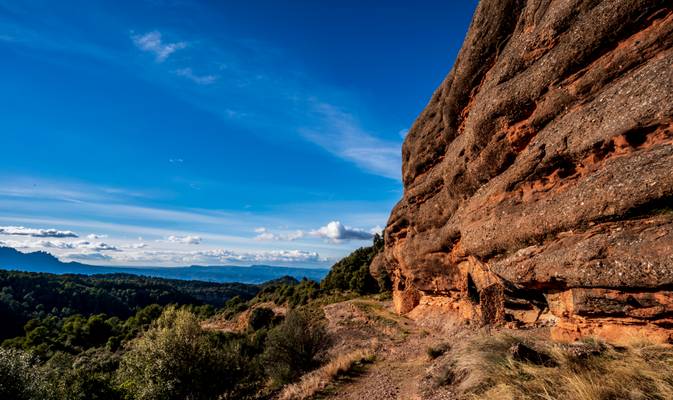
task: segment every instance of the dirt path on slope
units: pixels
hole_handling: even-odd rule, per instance
[[[366,343],[376,342],[376,358],[359,375],[341,378],[326,391],[316,398],[321,399],[374,400],[393,399],[417,400],[436,399],[455,399],[450,387],[433,387],[427,384],[427,368],[432,364],[426,350],[441,341],[440,337],[416,325],[413,320],[394,314],[391,303],[362,300],[354,300],[325,307],[325,312],[331,330],[339,341],[334,351],[339,352]]]

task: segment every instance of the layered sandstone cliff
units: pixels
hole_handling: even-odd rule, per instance
[[[673,326],[673,1],[663,0],[481,0],[456,63],[410,131],[402,148],[404,196],[392,212],[385,233],[386,251],[375,260],[374,268],[388,268],[394,279],[394,298],[397,311],[405,314],[420,305],[449,308],[467,320],[490,324],[550,324],[559,339],[592,334],[610,336],[644,332],[661,340],[670,340]]]

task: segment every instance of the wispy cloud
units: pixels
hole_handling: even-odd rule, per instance
[[[211,249],[213,250],[193,251],[187,252],[163,250],[151,251],[129,252],[113,256],[115,261],[134,264],[141,263],[157,263],[177,265],[191,265],[195,264],[206,265],[237,264],[272,263],[288,264],[305,263],[316,263],[324,261],[317,252],[298,250],[282,250],[251,252],[245,252],[223,249]]]
[[[337,156],[353,163],[368,173],[399,180],[401,165],[397,129],[376,133],[362,121],[368,110],[354,101],[359,93],[347,93],[343,89],[329,86],[292,61],[282,48],[267,42],[233,37],[226,40],[210,38],[207,30],[200,31],[199,36],[188,42],[181,39],[189,32],[177,24],[168,28],[179,36],[168,35],[168,31],[151,30],[144,26],[119,38],[131,42],[137,49],[153,56],[156,62],[161,63],[181,52],[189,53],[184,62],[165,68],[164,73],[188,79],[198,85],[211,85],[221,80],[223,89],[218,93],[197,93],[162,76],[132,63],[126,51],[96,40],[95,36],[69,35],[53,30],[38,31],[31,35],[31,46],[92,57],[125,69],[141,78],[165,86],[182,99],[229,121],[237,120],[251,130],[268,129],[265,133],[300,134]],[[28,7],[20,13],[27,19],[32,16]],[[358,109],[358,119],[347,111]],[[304,125],[303,121],[317,119],[317,123]],[[106,25],[99,28],[108,32],[113,28]],[[12,25],[27,30],[19,21]],[[282,63],[287,63],[287,68],[275,68]],[[236,99],[236,109],[232,109],[232,99]],[[27,45],[21,33],[19,42]],[[262,96],[270,101],[258,102]],[[217,67],[222,75],[213,74]],[[257,118],[244,118],[252,115],[263,117]],[[7,40],[16,38],[5,35]]]
[[[84,252],[80,253],[75,252],[71,253],[66,253],[60,257],[67,260],[86,261],[108,261],[113,260],[111,256],[97,252]]]
[[[184,68],[176,69],[175,74],[188,79],[197,84],[202,85],[210,85],[216,82],[219,76],[213,75],[198,75],[193,72],[192,68],[188,67]]]
[[[200,244],[202,240],[202,238],[198,236],[190,236],[192,235],[184,236],[178,236],[172,235],[167,238],[169,242],[195,245]]]
[[[385,140],[364,127],[359,119],[347,111],[353,96],[343,95],[340,89],[324,86],[307,75],[301,74],[301,79],[274,71],[269,71],[265,65],[258,65],[250,59],[239,57],[226,48],[222,48],[216,43],[209,43],[205,40],[199,40],[199,49],[193,49],[199,56],[199,64],[194,60],[171,72],[200,85],[207,86],[222,80],[227,84],[221,95],[209,96],[206,101],[197,97],[189,97],[194,103],[230,121],[235,120],[249,129],[260,130],[287,130],[289,134],[299,134],[304,138],[320,146],[335,156],[353,163],[366,172],[400,181],[401,171],[401,141],[396,134],[394,140]],[[239,62],[220,63],[220,70],[226,70],[226,76],[194,72],[206,66],[216,64],[217,57],[238,59]],[[265,57],[277,57],[276,49],[270,49],[256,42],[249,51],[265,53]],[[270,110],[256,100],[261,96],[274,99],[275,109]],[[232,96],[248,106],[242,110],[234,110],[229,106]],[[240,118],[248,115],[264,115],[264,118]],[[300,121],[295,120],[300,114]],[[307,91],[307,87],[315,88]]]
[[[255,229],[255,232],[259,234],[255,238],[255,240],[262,241],[294,241],[305,237],[305,233],[301,230],[298,230],[282,234],[278,234],[270,232],[267,228],[261,227]]]
[[[0,228],[0,234],[14,236],[48,237],[61,238],[71,237],[75,238],[79,236],[75,232],[69,231],[64,231],[53,229],[42,229],[28,228],[21,226],[4,226]]]
[[[118,247],[107,243],[101,242],[77,241],[56,241],[48,240],[26,241],[4,240],[0,240],[0,245],[11,247],[18,249],[49,249],[72,250],[103,251],[121,251]]]
[[[158,31],[153,31],[143,34],[132,34],[131,38],[136,46],[141,50],[153,54],[157,62],[164,62],[170,55],[179,50],[187,47],[187,43],[182,41],[170,43],[162,41],[162,34]]]
[[[142,249],[147,247],[148,245],[145,243],[142,242],[138,243],[132,243],[124,245],[123,246],[124,248],[129,249]]]
[[[51,181],[33,177],[10,176],[2,174],[0,178],[4,184],[0,186],[0,197],[5,197],[27,199],[47,199],[77,203],[88,202],[93,202],[113,200],[116,202],[123,202],[132,200],[153,198],[158,193],[143,192],[124,188],[101,185],[85,184],[76,182],[62,181]]]
[[[163,251],[174,252],[203,251],[225,249],[241,254],[255,254],[273,251],[283,251],[290,242],[295,250],[311,253],[319,251],[322,257],[315,263],[323,265],[348,253],[354,246],[348,243],[366,239],[353,239],[350,230],[369,232],[369,228],[385,222],[387,204],[350,202],[317,202],[294,203],[273,208],[271,213],[258,214],[249,210],[231,211],[183,208],[160,208],[136,205],[138,197],[129,195],[123,190],[103,190],[98,187],[69,182],[48,182],[32,179],[16,181],[9,180],[0,190],[0,222],[3,227],[31,227],[26,229],[51,228],[55,231],[79,233],[87,240],[37,240],[49,238],[0,234],[0,240],[7,246],[31,250],[45,250],[59,257],[66,253],[92,253],[96,248],[110,255],[111,259],[99,260],[99,264],[122,265],[133,262],[133,257],[141,252]],[[315,220],[339,222],[332,217],[335,209],[341,210],[341,217],[348,221],[358,221],[358,228],[334,227],[314,225]],[[169,258],[150,260],[148,252],[137,265],[178,265]],[[196,242],[196,238],[201,238],[199,246],[188,244]],[[375,213],[365,212],[372,209],[383,211]]]
[[[313,112],[317,114],[321,122],[320,126],[300,129],[306,138],[319,145],[328,151],[338,156],[354,163],[365,170],[375,174],[394,179],[399,180],[401,173],[401,156],[400,143],[382,140],[362,129],[356,120],[354,116],[331,104],[316,101],[313,105]]]

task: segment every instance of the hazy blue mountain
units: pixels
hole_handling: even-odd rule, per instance
[[[206,281],[213,282],[236,282],[258,284],[285,276],[290,276],[298,279],[307,278],[312,280],[319,281],[328,273],[329,269],[317,268],[303,268],[260,265],[246,266],[197,266],[175,267],[107,267],[95,266],[74,262],[63,263],[50,254],[45,252],[22,253],[12,248],[0,247],[0,269],[15,270],[31,272],[44,272],[56,274],[95,274],[122,273],[173,279]]]

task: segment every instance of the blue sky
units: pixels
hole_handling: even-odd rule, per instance
[[[0,84],[4,88],[0,103],[0,244],[25,251],[46,250],[62,259],[105,265],[176,265],[255,264],[327,266],[370,240],[371,234],[385,225],[390,209],[402,195],[400,149],[406,131],[453,64],[477,1],[374,2],[370,1],[214,1],[158,0],[136,1],[0,1]]]

